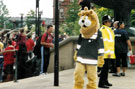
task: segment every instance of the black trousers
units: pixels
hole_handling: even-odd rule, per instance
[[[112,59],[104,59],[104,63],[103,67],[101,71],[101,74],[99,80],[99,85],[103,85],[107,83],[108,81],[108,73],[110,62],[110,60],[114,60]]]
[[[122,63],[122,67],[127,67],[127,53],[116,53],[116,67],[120,67]]]
[[[17,58],[18,65],[17,63],[18,67],[17,69],[18,71],[17,75],[18,79],[22,79],[27,77],[27,71],[26,62],[28,59],[27,49],[25,44],[20,44],[19,47],[18,54],[17,52],[18,60]]]
[[[50,59],[50,52],[48,55],[44,55],[44,73],[46,73],[49,65]]]
[[[116,73],[117,72],[116,65],[116,59],[112,60],[114,59],[110,60],[110,64],[109,69],[110,69],[110,73]]]
[[[43,72],[46,73],[49,65],[50,59],[50,49],[48,48],[44,48],[44,67]]]

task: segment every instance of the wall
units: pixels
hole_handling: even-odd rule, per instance
[[[59,50],[59,71],[73,68],[74,66],[74,60],[73,59],[74,51],[76,47],[77,39],[79,37],[71,37],[67,39],[61,42],[60,41],[59,47],[60,45]],[[54,49],[51,50],[50,62],[48,70],[48,72],[53,72],[54,70]]]
[[[76,49],[76,45],[78,37],[76,36],[72,36],[74,37],[71,37],[61,42],[60,41],[59,48],[59,71],[73,68],[74,66],[74,59],[73,61],[74,50]],[[53,72],[54,70],[54,49],[52,49],[51,52],[50,62],[48,70],[48,72]],[[133,52],[135,55],[135,37],[130,37],[131,43],[133,48]]]

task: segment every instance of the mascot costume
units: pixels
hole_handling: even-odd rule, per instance
[[[100,26],[99,24],[99,20],[97,15],[94,10],[90,9],[89,11],[87,7],[85,7],[83,11],[82,9],[78,14],[80,16],[79,23],[80,27],[81,25],[80,33],[77,46],[76,51],[74,55],[74,58],[76,62],[76,65],[74,73],[74,78],[75,82],[74,85],[74,89],[83,89],[84,86],[84,82],[83,78],[86,71],[87,71],[87,76],[88,80],[87,89],[97,89],[97,72],[98,56],[101,59],[103,59],[104,50],[102,36],[101,32],[98,30]]]

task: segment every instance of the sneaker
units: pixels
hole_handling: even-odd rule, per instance
[[[115,73],[113,74],[111,75],[113,76],[120,77],[122,75]]]
[[[46,75],[48,75],[47,71],[45,74]]]
[[[38,76],[44,76],[46,74],[42,73]]]
[[[121,76],[125,76],[125,73],[120,73]]]

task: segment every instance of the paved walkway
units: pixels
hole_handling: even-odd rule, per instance
[[[52,73],[46,75],[42,75],[35,77],[19,80],[17,83],[11,82],[4,83],[0,83],[0,89],[73,89],[73,73],[74,69],[69,69],[71,70],[67,70],[60,72],[59,86],[57,87],[55,87],[53,86],[54,82],[53,84],[54,78],[54,74]],[[113,86],[108,89],[135,89],[135,69],[128,69],[125,77],[113,77],[110,73],[109,76],[109,80],[111,84],[112,82]],[[85,78],[84,78],[87,83],[87,79],[85,75]],[[85,87],[84,89],[86,89]],[[101,89],[100,87],[99,89]]]

